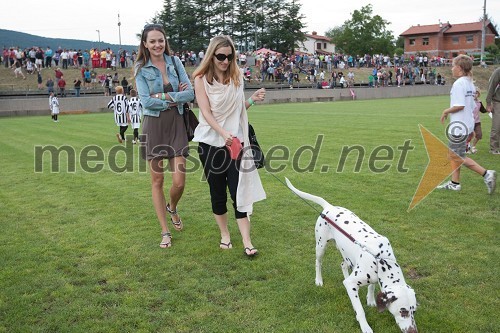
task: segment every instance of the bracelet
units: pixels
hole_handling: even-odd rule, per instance
[[[155,93],[155,98],[159,98],[158,92],[156,95]]]
[[[165,93],[162,93],[162,98],[160,99],[165,100],[166,98],[165,97]]]
[[[246,101],[248,102],[250,106],[254,105],[255,102],[254,101],[251,97]]]

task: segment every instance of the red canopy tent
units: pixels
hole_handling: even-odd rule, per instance
[[[259,54],[266,54],[268,53],[277,55],[281,55],[281,53],[270,49],[264,48],[262,48],[258,50],[254,53]]]

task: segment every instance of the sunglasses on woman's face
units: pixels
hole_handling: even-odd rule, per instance
[[[234,54],[232,53],[228,55],[220,53],[221,54],[216,54],[214,55],[217,60],[222,62],[228,59],[228,61],[232,61],[234,57]]]

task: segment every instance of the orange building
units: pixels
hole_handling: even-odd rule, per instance
[[[409,56],[421,53],[425,53],[429,56],[437,56],[447,58],[452,58],[460,54],[476,54],[481,52],[482,29],[483,21],[473,23],[451,24],[449,22],[432,25],[421,25],[413,26],[399,35],[404,38],[404,54]],[[495,37],[499,36],[493,24],[487,19],[485,33],[485,46],[495,43]]]

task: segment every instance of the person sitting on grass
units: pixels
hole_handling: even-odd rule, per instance
[[[34,74],[35,70],[35,67],[32,61],[28,58],[26,62],[26,70],[28,74]]]

